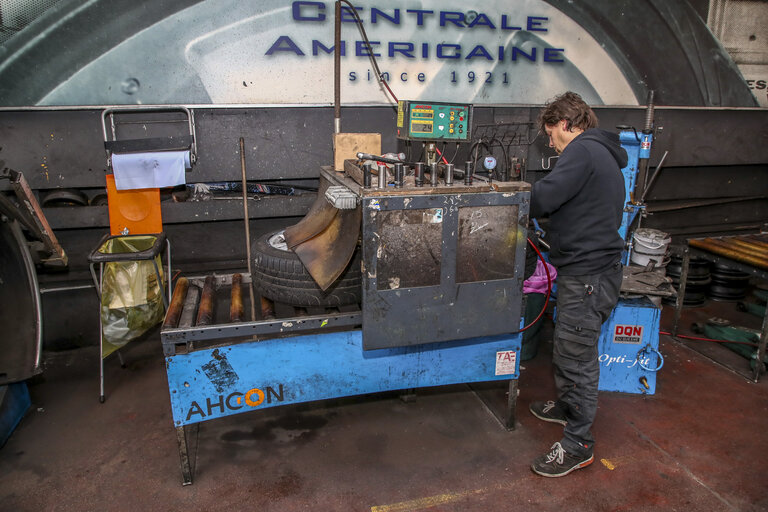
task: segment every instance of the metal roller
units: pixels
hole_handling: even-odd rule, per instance
[[[768,262],[763,258],[744,253],[737,250],[725,243],[714,239],[709,238],[704,240],[699,240],[695,239],[689,240],[689,245],[696,247],[733,259],[737,261],[751,265],[768,271]]]
[[[213,276],[207,276],[205,280],[197,316],[196,323],[197,326],[202,326],[211,324],[213,320],[214,298],[214,294],[215,290],[214,285],[214,280]]]
[[[242,294],[242,275],[239,273],[234,273],[232,277],[230,312],[230,322],[242,322],[244,317],[244,308]]]
[[[163,324],[163,328],[176,328],[179,322],[187,292],[189,284],[188,278],[180,277],[177,282],[170,305]]]
[[[271,300],[261,297],[261,314],[263,319],[274,319],[275,317],[274,304]]]
[[[180,328],[189,328],[193,326],[195,320],[200,298],[200,287],[191,284],[187,292],[178,326]]]

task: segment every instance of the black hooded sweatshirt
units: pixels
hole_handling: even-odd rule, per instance
[[[600,273],[619,261],[624,247],[624,242],[618,232],[622,218],[625,196],[625,185],[621,169],[627,165],[627,152],[620,146],[618,134],[594,128],[586,131],[574,138],[564,149],[552,171],[533,185],[530,213],[533,218],[549,216],[550,222],[546,239],[550,245],[550,261],[562,275],[582,275]]]

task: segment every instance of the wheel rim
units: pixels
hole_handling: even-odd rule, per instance
[[[289,250],[285,241],[284,234],[284,230],[281,230],[269,237],[268,244],[275,249],[286,252],[290,251]]]

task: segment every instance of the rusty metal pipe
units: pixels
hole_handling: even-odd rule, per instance
[[[738,251],[721,242],[709,238],[704,240],[693,239],[688,241],[690,245],[725,257],[763,269],[768,270],[768,261],[762,258],[749,255]]]
[[[712,242],[716,243],[725,248],[751,256],[765,258],[768,253],[767,251],[762,251],[758,248],[746,245],[744,245],[734,238],[709,238]]]
[[[183,328],[189,328],[193,326],[195,320],[200,298],[200,288],[194,285],[190,285],[186,295],[186,297],[179,322],[178,327]]]
[[[273,301],[263,297],[261,297],[261,314],[263,319],[274,319],[275,317],[274,305]]]
[[[744,241],[745,240],[760,247],[768,249],[768,241],[761,239],[754,235],[751,235],[744,237]]]
[[[763,247],[745,240],[738,239],[734,239],[727,242],[729,242],[736,246],[737,250],[741,250],[745,252],[766,258],[768,258],[768,247]]]
[[[244,309],[242,293],[242,275],[239,273],[234,273],[232,277],[230,312],[230,322],[242,322],[244,317]]]
[[[206,276],[200,302],[196,322],[197,327],[211,324],[213,320],[214,298],[214,281],[213,276]]]
[[[176,328],[179,322],[189,284],[187,277],[180,277],[177,282],[170,305],[163,324],[163,328]]]

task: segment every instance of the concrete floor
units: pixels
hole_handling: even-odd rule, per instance
[[[0,511],[262,510],[267,511],[503,511],[507,510],[576,511],[665,510],[705,511],[768,510],[768,376],[758,383],[663,335],[660,348],[666,359],[653,397],[602,392],[596,425],[596,461],[592,466],[561,479],[540,478],[529,470],[530,461],[560,439],[562,426],[539,421],[526,410],[530,401],[552,398],[551,343],[543,342],[536,358],[522,364],[516,431],[507,432],[466,384],[419,390],[417,401],[406,403],[393,393],[272,408],[202,423],[192,450],[197,453],[194,484],[183,488],[159,335],[124,348],[127,368],[121,369],[116,358],[107,359],[107,402],[98,404],[97,350],[91,348],[47,354],[45,375],[29,382],[33,407],[0,453]],[[682,326],[698,316],[711,316],[711,310],[687,309]],[[661,328],[669,329],[671,314],[665,309]],[[505,403],[503,386],[495,394],[499,404]],[[729,351],[719,346],[707,349],[716,353]]]

